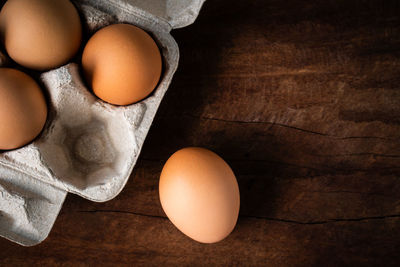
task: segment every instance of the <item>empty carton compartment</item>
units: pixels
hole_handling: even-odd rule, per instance
[[[36,143],[42,156],[43,161],[56,177],[77,190],[82,190],[88,187],[104,184],[108,181],[124,175],[128,170],[133,160],[137,146],[132,126],[125,117],[122,109],[101,102],[85,88],[80,79],[78,68],[74,63],[46,73],[42,77],[51,97],[51,110],[45,131],[42,137]]]

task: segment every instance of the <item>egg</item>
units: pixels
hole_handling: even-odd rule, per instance
[[[6,150],[15,149],[25,145],[33,140],[42,130],[46,121],[47,113],[47,107],[44,95],[36,82],[28,75],[18,70],[7,68],[0,68],[0,150]]]
[[[128,105],[144,99],[154,90],[158,83],[161,75],[162,67],[162,61],[160,52],[154,40],[144,31],[136,26],[125,24],[115,24],[101,29],[92,36],[85,47],[82,58],[82,62],[83,72],[87,83],[91,88],[96,96],[109,103],[116,105]]]
[[[159,195],[161,204],[164,211],[173,224],[183,233],[196,241],[204,243],[212,243],[220,241],[229,235],[235,227],[239,213],[240,199],[239,189],[237,181],[233,172],[227,163],[220,157],[212,151],[202,148],[191,147],[182,149],[173,154],[164,165],[159,182]]]
[[[82,29],[79,15],[73,4],[68,0],[8,0],[0,12],[0,32],[7,52],[12,59],[19,64],[28,68],[39,70],[46,70],[60,66],[72,58],[77,52],[80,46],[82,35]]]

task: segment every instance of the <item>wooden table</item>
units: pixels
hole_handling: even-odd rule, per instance
[[[5,240],[0,239],[0,265],[134,265],[170,265],[317,266],[362,265],[389,266],[400,265],[400,5],[398,0],[357,1],[353,0],[288,1],[272,0],[244,1],[211,0],[206,3],[198,20],[193,26],[172,32],[182,50],[179,69],[157,115],[138,163],[125,189],[117,198],[106,203],[93,203],[73,195],[69,195],[48,239],[36,247],[24,248]],[[179,232],[165,217],[158,200],[158,180],[163,164],[172,153],[185,146],[203,146],[215,151],[229,162],[237,175],[241,193],[241,209],[237,227],[229,237],[220,243],[209,245],[196,243]]]

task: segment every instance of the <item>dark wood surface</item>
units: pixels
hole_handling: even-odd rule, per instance
[[[0,265],[134,265],[138,265],[305,266],[400,266],[400,4],[398,0],[374,1],[339,0],[301,1],[262,0],[248,1],[209,0],[205,5],[195,25],[172,32],[182,50],[179,69],[157,115],[137,165],[125,189],[117,198],[106,203],[93,203],[73,195],[69,195],[48,239],[36,247],[24,248],[2,239],[0,243]],[[165,217],[158,200],[158,180],[163,164],[171,153],[185,146],[203,146],[215,151],[228,161],[237,175],[241,193],[241,209],[237,227],[229,237],[220,243],[209,245],[196,243],[179,232]]]

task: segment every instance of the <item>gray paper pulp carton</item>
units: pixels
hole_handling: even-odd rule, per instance
[[[114,106],[98,100],[83,84],[78,65],[74,63],[43,73],[41,78],[50,100],[49,115],[44,131],[34,142],[20,149],[0,153],[0,236],[25,246],[32,246],[38,244],[48,236],[68,192],[74,193],[92,201],[103,202],[111,199],[118,195],[126,183],[138,158],[144,141],[160,103],[170,83],[178,64],[179,54],[178,46],[170,34],[171,29],[187,26],[195,21],[204,0],[73,0],[82,18],[84,27],[91,35],[100,28],[114,23],[127,23],[135,25],[149,32],[156,41],[162,53],[164,68],[160,83],[151,96],[140,102],[129,106]],[[0,52],[0,66],[7,66],[7,61]]]

